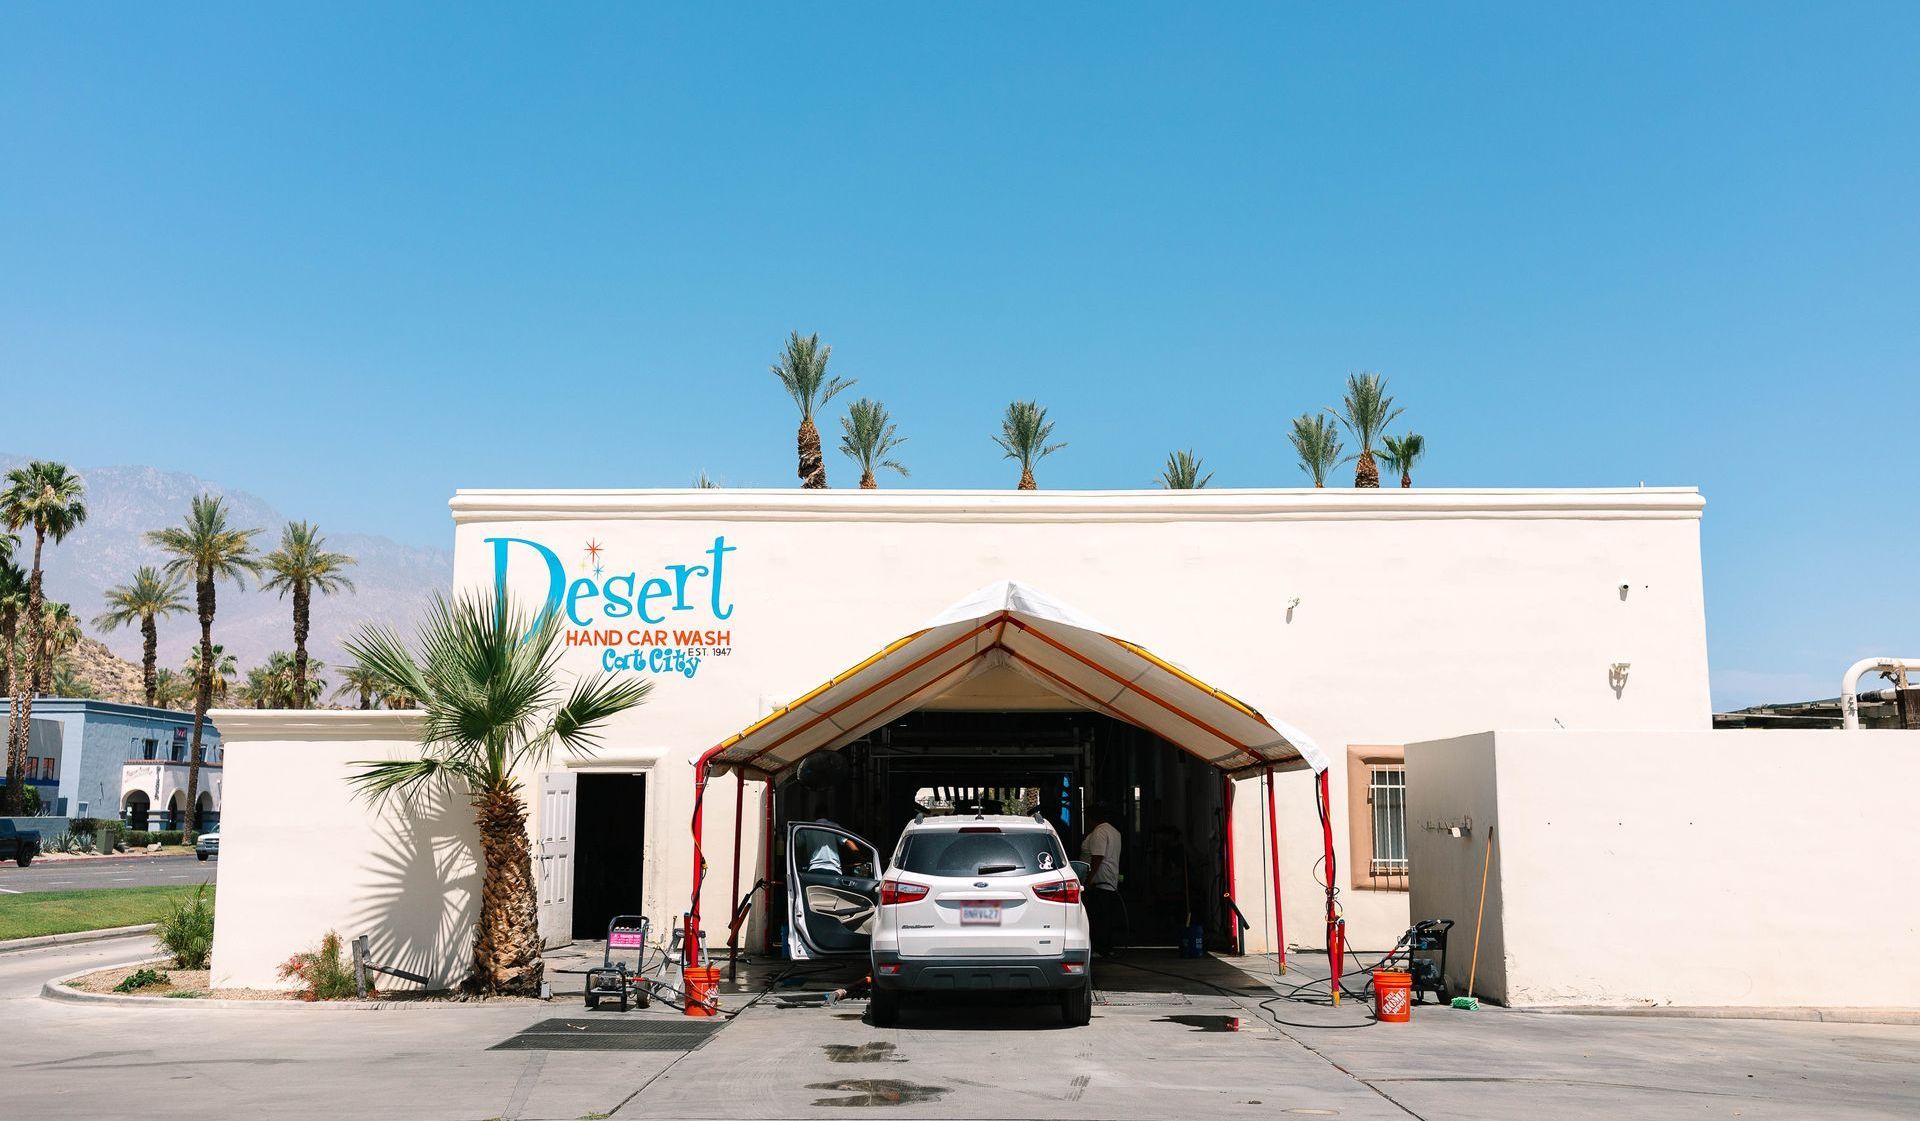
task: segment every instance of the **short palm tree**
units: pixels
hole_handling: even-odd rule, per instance
[[[53,664],[75,648],[83,635],[79,620],[73,613],[70,605],[63,602],[43,604],[42,652],[34,667],[35,677],[32,688],[39,693],[49,680]]]
[[[16,666],[18,627],[19,618],[26,607],[28,591],[28,574],[9,559],[0,559],[0,643],[4,643],[4,661],[0,663],[0,693],[11,698]]]
[[[157,705],[157,621],[162,618],[187,611],[188,607],[183,595],[184,585],[177,576],[168,576],[151,566],[140,566],[129,583],[113,587],[105,593],[106,611],[94,619],[94,625],[104,632],[138,624],[143,638],[143,682],[145,703],[150,706]]]
[[[84,482],[64,465],[39,459],[6,472],[4,490],[0,490],[0,518],[10,530],[32,528],[34,544],[23,611],[30,633],[27,651],[30,666],[26,673],[11,673],[13,695],[9,715],[6,790],[0,812],[19,816],[24,810],[24,770],[28,744],[34,686],[44,674],[43,563],[44,546],[49,536],[57,543],[85,521]]]
[[[213,677],[219,648],[212,642],[212,627],[217,608],[216,583],[226,579],[244,589],[246,576],[259,574],[262,564],[252,544],[260,529],[237,529],[229,525],[224,499],[205,494],[194,497],[182,525],[149,532],[145,539],[171,556],[164,571],[175,577],[193,581],[201,640],[195,650],[212,650],[216,656],[198,660],[193,666],[196,682],[186,798],[188,821],[184,839],[191,841],[198,825],[197,795],[204,723],[213,695]]]
[[[332,695],[336,701],[357,700],[357,707],[362,710],[372,710],[375,697],[382,691],[382,681],[370,668],[361,663],[356,662],[341,670],[341,683]]]
[[[75,667],[70,660],[63,657],[55,660],[52,664],[49,677],[48,692],[50,696],[62,698],[91,698],[95,696],[95,691],[92,685],[79,677]]]
[[[352,556],[325,550],[325,539],[311,522],[288,522],[283,530],[279,547],[267,554],[263,560],[267,575],[261,588],[292,596],[294,650],[291,657],[291,680],[288,693],[292,708],[305,708],[318,691],[307,689],[308,663],[307,643],[310,630],[310,604],[314,592],[324,595],[352,589],[353,585],[343,574],[344,569],[356,563]]]
[[[1003,449],[1006,458],[1016,459],[1021,464],[1021,474],[1018,486],[1020,490],[1037,490],[1033,470],[1034,463],[1066,447],[1067,443],[1047,444],[1055,425],[1046,419],[1046,409],[1032,401],[1016,401],[1009,404],[1003,418],[1002,434],[994,437],[995,443]]]
[[[237,660],[234,655],[226,653],[222,645],[215,643],[212,647],[213,654],[207,676],[211,698],[216,701],[225,699],[238,675]],[[201,679],[202,661],[200,654],[201,647],[197,645],[191,649],[182,670],[190,680],[197,682]]]
[[[1202,460],[1189,450],[1178,450],[1170,453],[1156,481],[1161,488],[1172,490],[1202,489],[1206,487],[1212,478],[1212,471],[1202,475]]]
[[[191,710],[195,689],[195,679],[189,674],[179,672],[163,667],[157,670],[155,677],[155,701],[161,707],[170,709]]]
[[[694,489],[722,489],[722,485],[710,476],[704,468],[697,472],[692,484]]]
[[[248,684],[260,708],[301,709],[315,707],[327,684],[320,675],[326,664],[315,658],[306,663],[304,677],[296,672],[296,655],[286,651],[271,652],[265,664],[249,672]]]
[[[1378,373],[1360,372],[1348,374],[1347,386],[1340,409],[1333,413],[1359,443],[1354,486],[1358,488],[1379,488],[1379,477],[1373,447],[1384,431],[1403,411],[1386,392],[1386,380]]]
[[[412,797],[428,787],[445,787],[474,806],[483,862],[480,913],[467,989],[477,994],[538,994],[542,970],[525,796],[518,775],[546,761],[556,743],[579,755],[593,752],[605,721],[645,700],[651,682],[596,672],[576,679],[563,700],[560,693],[561,630],[556,617],[545,613],[537,624],[505,598],[472,593],[455,601],[436,596],[419,628],[413,652],[390,627],[366,627],[344,644],[349,653],[378,677],[419,699],[425,714],[419,758],[361,762],[355,784],[367,798]]]
[[[1311,477],[1315,488],[1325,488],[1327,476],[1333,468],[1346,461],[1341,454],[1343,450],[1336,424],[1327,416],[1320,414],[1305,414],[1293,419],[1288,438],[1296,451],[1300,465]]]
[[[1383,440],[1383,449],[1380,458],[1381,463],[1389,472],[1398,472],[1401,477],[1401,488],[1412,487],[1411,470],[1425,455],[1424,437],[1416,433],[1408,433],[1400,436],[1386,436]]]
[[[818,333],[803,338],[794,330],[771,370],[801,411],[797,442],[799,476],[805,489],[826,489],[827,483],[820,438],[814,419],[814,412],[841,392],[855,384],[853,380],[827,376],[827,368],[832,348],[820,345]]]
[[[906,440],[896,436],[897,425],[893,423],[885,406],[869,398],[861,398],[851,405],[847,415],[841,419],[843,430],[840,451],[859,464],[862,470],[860,489],[877,489],[876,467],[887,468],[906,478],[910,471],[902,464],[888,456]]]

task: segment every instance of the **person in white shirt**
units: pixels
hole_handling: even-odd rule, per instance
[[[1087,819],[1091,826],[1082,842],[1081,858],[1090,864],[1084,898],[1089,920],[1092,945],[1095,952],[1104,955],[1113,952],[1123,913],[1119,894],[1122,841],[1120,832],[1112,823],[1112,813],[1105,805],[1094,804],[1088,808]]]

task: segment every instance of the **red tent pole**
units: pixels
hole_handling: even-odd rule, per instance
[[[1274,915],[1278,971],[1283,976],[1287,972],[1286,946],[1284,931],[1284,911],[1282,906],[1280,856],[1278,842],[1274,787],[1272,770],[1269,766],[1263,775],[1268,823],[1274,905]]]
[[[698,956],[698,938],[700,927],[700,899],[706,865],[703,846],[704,820],[704,796],[710,773],[710,760],[704,756],[695,763],[695,804],[691,825],[693,836],[692,887],[690,906],[686,916],[683,934],[683,963],[687,966],[701,965]]]
[[[1326,873],[1326,929],[1327,949],[1331,972],[1329,981],[1332,1003],[1337,1007],[1340,996],[1340,980],[1343,970],[1343,956],[1342,933],[1336,898],[1336,863],[1330,797],[1329,773],[1323,770],[1317,777],[1317,794],[1323,827],[1324,857]]]
[[[1223,827],[1225,835],[1225,891],[1231,910],[1236,902],[1233,829],[1234,787],[1232,778],[1223,774]],[[1242,951],[1241,932],[1237,919],[1237,913],[1230,913],[1227,917],[1232,943],[1237,953]]]
[[[763,832],[764,851],[761,877],[769,885],[762,896],[763,916],[763,946],[766,953],[771,954],[774,949],[774,931],[775,919],[772,912],[772,886],[783,878],[775,874],[774,863],[775,790],[772,778],[768,777],[763,784],[764,825]]]
[[[738,908],[743,828],[745,775],[744,768],[736,771],[736,793],[732,874],[729,902],[730,910]],[[739,916],[735,913],[729,932],[728,944],[730,973],[737,975]]]

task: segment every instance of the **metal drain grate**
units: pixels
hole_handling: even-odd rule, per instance
[[[546,1019],[493,1046],[489,1050],[610,1051],[692,1051],[702,1046],[721,1026],[719,1022],[662,1018],[637,1018],[625,1019],[581,1017]]]
[[[1180,993],[1158,993],[1108,992],[1103,991],[1095,993],[1095,1004],[1114,1007],[1137,1006],[1187,1006],[1193,1003],[1188,995]]]

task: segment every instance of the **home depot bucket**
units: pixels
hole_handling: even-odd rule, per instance
[[[1372,973],[1375,997],[1375,1012],[1377,1020],[1388,1022],[1410,1022],[1412,1001],[1410,972],[1377,970]]]
[[[685,1013],[689,1016],[714,1016],[718,1012],[717,989],[721,970],[715,966],[689,967],[683,971],[685,990]]]

